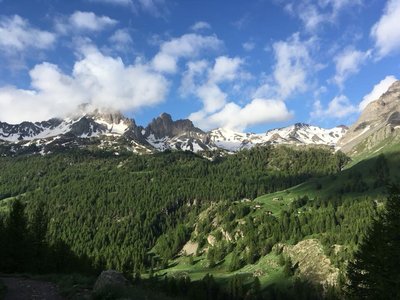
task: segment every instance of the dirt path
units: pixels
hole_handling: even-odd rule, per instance
[[[21,277],[0,277],[0,280],[6,285],[7,289],[4,300],[65,300],[59,295],[57,286],[53,283],[34,280]]]

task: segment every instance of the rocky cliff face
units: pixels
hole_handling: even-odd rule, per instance
[[[144,136],[148,143],[150,143],[156,150],[162,151],[170,149],[175,150],[186,150],[196,152],[204,150],[211,150],[216,149],[215,145],[209,142],[208,134],[193,125],[192,120],[184,119],[173,121],[171,115],[164,113],[152,120],[152,122],[144,129]]]
[[[351,155],[356,155],[363,151],[367,151],[372,149],[380,143],[384,142],[388,138],[397,140],[399,136],[400,130],[400,81],[397,81],[378,99],[368,104],[355,124],[351,126],[346,134],[339,140],[338,145],[342,151]]]
[[[186,134],[190,135],[190,133],[197,134],[204,134],[204,132],[198,128],[195,127],[191,121],[187,119],[183,119],[175,121],[173,121],[171,115],[167,114],[168,113],[163,113],[158,117],[152,120],[152,122],[146,127],[146,131],[145,135],[148,136],[153,134],[155,138],[159,138],[170,137],[178,136]]]

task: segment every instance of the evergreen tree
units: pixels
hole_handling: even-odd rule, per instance
[[[29,256],[29,237],[27,229],[27,222],[25,214],[25,205],[18,199],[12,203],[12,205],[9,217],[7,221],[5,231],[6,231],[5,258],[6,263],[5,270],[13,272],[20,272],[25,270],[29,262],[28,260]]]
[[[241,267],[241,263],[240,254],[236,251],[232,253],[232,256],[231,261],[229,265],[229,271],[232,272],[237,270]]]
[[[289,277],[294,275],[294,272],[296,268],[296,266],[293,266],[292,262],[289,256],[285,261],[283,272],[286,277]]]
[[[34,213],[30,228],[30,232],[32,239],[31,251],[32,259],[32,270],[40,273],[48,269],[48,262],[49,258],[46,259],[47,254],[46,236],[48,224],[47,217],[44,208],[44,203],[40,201]]]
[[[400,254],[400,191],[399,187],[391,186],[387,203],[386,210],[378,219],[374,220],[363,241],[354,257],[354,261],[350,262],[348,268],[348,276],[349,282],[347,289],[349,296],[358,299],[400,299]]]

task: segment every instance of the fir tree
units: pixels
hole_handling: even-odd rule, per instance
[[[27,233],[27,222],[25,214],[25,205],[18,199],[13,202],[9,218],[8,218],[5,231],[6,231],[6,242],[7,242],[5,246],[6,250],[6,270],[14,272],[20,272],[25,270],[28,263],[29,252],[29,236]]]
[[[400,299],[400,254],[400,192],[399,187],[392,186],[390,189],[390,195],[387,202],[386,210],[378,219],[374,220],[363,241],[354,257],[354,261],[350,262],[348,268],[348,275],[349,283],[347,287],[347,292],[349,296],[357,299]]]

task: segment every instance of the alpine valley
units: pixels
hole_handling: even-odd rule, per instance
[[[399,212],[397,202],[400,192],[389,185],[396,182],[400,175],[400,81],[396,81],[382,96],[368,104],[354,125],[327,129],[300,123],[259,134],[235,132],[224,127],[207,132],[195,127],[190,120],[173,120],[169,114],[163,113],[144,128],[117,112],[83,106],[67,118],[17,124],[0,123],[0,271],[6,273],[25,273],[34,278],[45,278],[56,283],[66,298],[75,299],[282,299],[358,299],[353,292],[368,285],[354,285],[372,264],[377,272],[384,265],[390,278],[397,278],[390,267],[398,255],[386,255],[386,251],[397,245]],[[390,299],[393,291],[389,289],[382,299]]]

